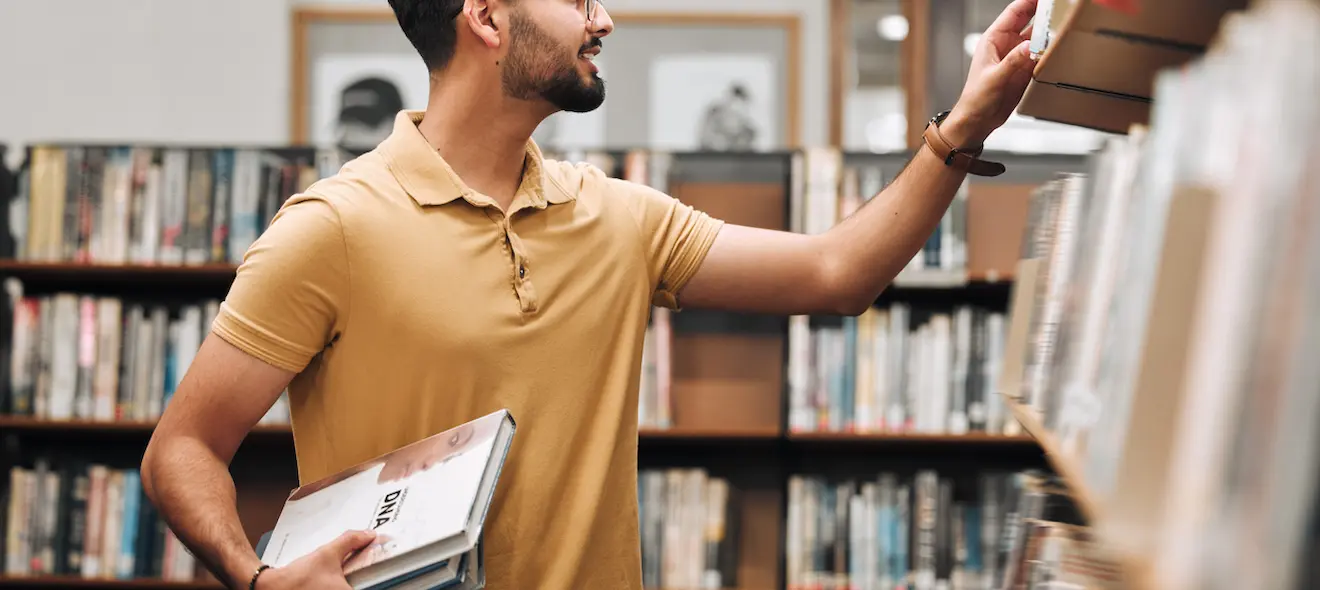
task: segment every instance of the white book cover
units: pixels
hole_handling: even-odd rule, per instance
[[[426,572],[433,566],[475,548],[505,458],[516,427],[510,412],[502,409],[294,490],[285,505],[262,555],[263,562],[278,568],[310,553],[349,530],[372,530],[378,535],[371,545],[346,560],[345,573],[354,588],[364,588],[397,580],[401,576]]]

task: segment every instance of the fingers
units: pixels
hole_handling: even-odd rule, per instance
[[[346,531],[327,545],[328,550],[332,552],[341,561],[353,552],[369,545],[376,537],[375,531],[367,531],[357,530],[355,531]]]
[[[1015,46],[996,66],[997,74],[1005,79],[1011,78],[1021,72],[1031,73],[1034,69],[1035,62],[1030,53],[1030,40],[1024,40]]]
[[[1035,15],[1038,0],[1014,0],[1001,13],[986,32],[987,35],[1002,34],[1019,35]]]

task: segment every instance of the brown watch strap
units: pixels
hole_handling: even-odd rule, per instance
[[[981,176],[997,176],[1005,172],[1004,164],[978,159],[982,149],[971,151],[958,150],[944,138],[937,123],[932,123],[927,126],[923,136],[926,143],[937,157],[944,160],[945,164],[959,170],[963,170],[971,174]]]

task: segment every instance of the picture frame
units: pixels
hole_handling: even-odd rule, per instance
[[[798,14],[641,12],[610,12],[616,29],[603,40],[602,54],[595,60],[606,83],[606,103],[591,113],[555,113],[532,135],[545,151],[648,149],[675,151],[783,151],[801,146],[801,20]],[[302,145],[329,145],[341,142],[370,146],[388,133],[398,109],[425,109],[427,72],[387,7],[302,5],[291,8],[290,142]]]

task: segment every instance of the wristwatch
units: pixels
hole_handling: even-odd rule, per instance
[[[953,146],[943,135],[940,131],[939,126],[951,112],[949,109],[935,115],[928,123],[922,138],[937,157],[941,158],[947,166],[978,176],[998,176],[1005,171],[1004,164],[978,159],[984,148],[980,145],[974,149],[966,149]]]

